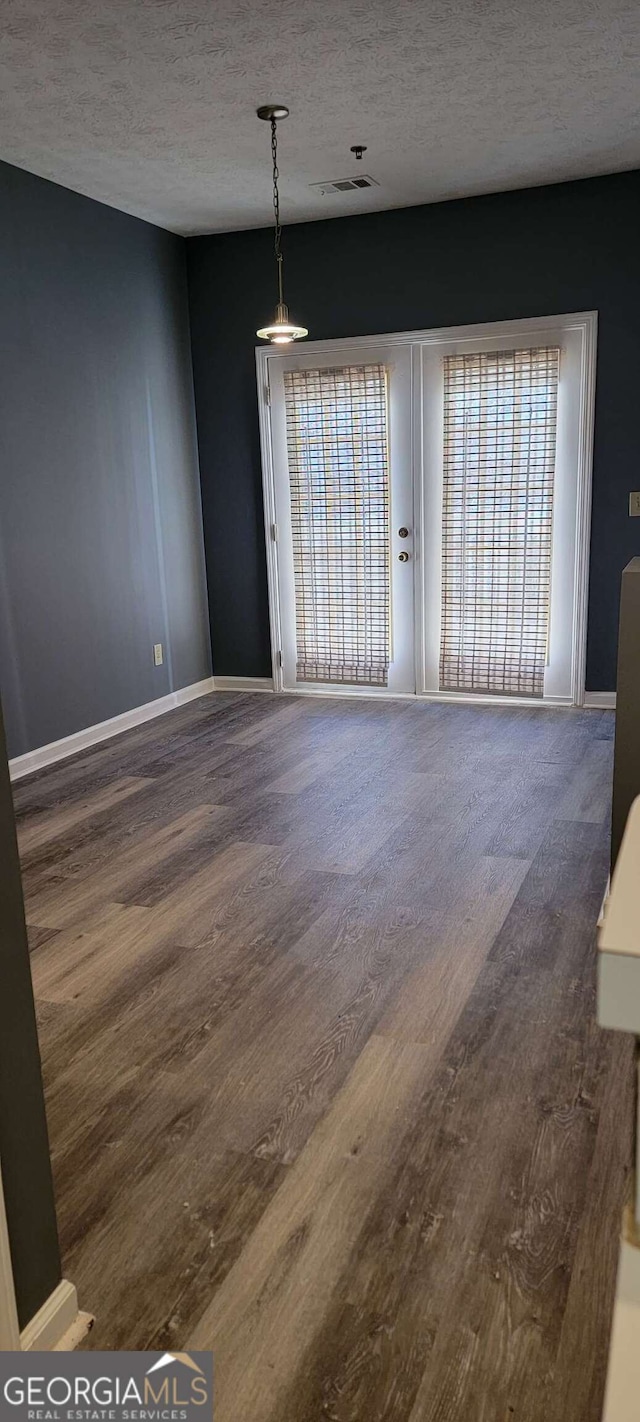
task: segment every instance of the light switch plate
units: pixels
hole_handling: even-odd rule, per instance
[[[640,491],[638,491],[629,493],[629,514],[631,517],[638,516],[640,517]]]
[[[153,649],[154,664],[156,667],[163,665],[163,648],[161,643],[157,644],[154,644]]]

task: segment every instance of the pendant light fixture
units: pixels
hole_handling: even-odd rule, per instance
[[[306,328],[290,323],[288,308],[283,299],[283,286],[281,240],[281,230],[278,181],[279,175],[277,160],[277,123],[289,115],[288,107],[281,105],[269,105],[260,107],[257,111],[257,117],[271,125],[271,143],[273,174],[273,202],[275,225],[275,235],[274,246],[278,277],[278,300],[274,322],[256,332],[258,337],[276,344],[287,344],[307,336],[308,332]]]

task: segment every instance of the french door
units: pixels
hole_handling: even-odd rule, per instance
[[[415,692],[411,349],[379,346],[341,350],[340,357],[305,353],[273,360],[268,371],[273,472],[273,514],[266,532],[277,561],[278,645],[282,689],[396,695]]]
[[[275,687],[281,689],[376,695],[420,694],[439,697],[581,703],[583,695],[596,317],[591,314],[312,345],[286,356],[262,350],[258,364]]]

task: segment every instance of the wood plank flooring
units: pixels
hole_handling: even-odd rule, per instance
[[[87,1347],[214,1347],[218,1422],[594,1422],[601,1409],[621,1207],[630,1158],[632,1043],[595,1027],[595,924],[606,879],[613,723],[612,713],[258,696],[217,693],[16,784],[15,795],[65,1272],[98,1320]]]

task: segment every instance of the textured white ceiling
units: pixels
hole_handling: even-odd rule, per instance
[[[396,207],[640,166],[639,99],[640,3],[621,0],[19,0],[17,0],[2,0],[0,15],[0,157],[178,232],[193,233],[264,225],[271,220],[269,129],[254,117],[257,104],[277,100],[289,104],[292,116],[280,129],[283,217],[288,222]],[[323,197],[308,191],[308,183],[358,173],[349,146],[358,141],[369,146],[361,169],[379,179],[378,189]]]

